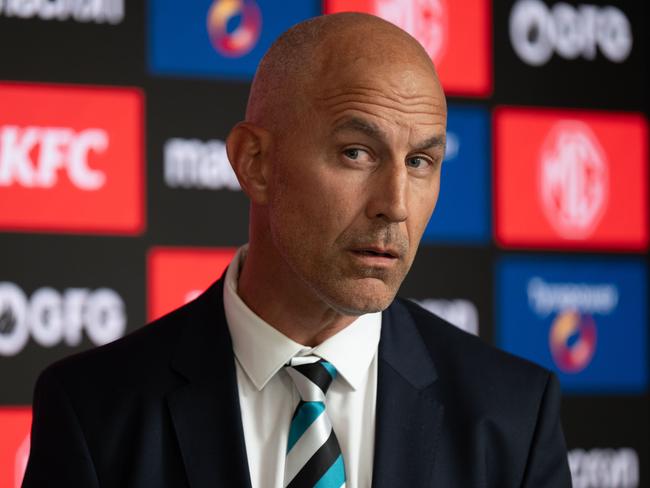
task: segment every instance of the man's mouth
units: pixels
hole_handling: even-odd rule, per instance
[[[366,247],[361,248],[353,249],[353,252],[358,255],[379,258],[383,258],[393,260],[399,258],[399,254],[396,250],[388,248]]]

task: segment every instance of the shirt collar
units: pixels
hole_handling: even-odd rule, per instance
[[[226,318],[232,340],[235,357],[247,375],[258,390],[263,389],[270,379],[294,356],[316,355],[330,362],[350,385],[355,390],[361,386],[371,362],[377,351],[380,336],[381,320],[381,312],[362,315],[349,325],[319,345],[313,348],[302,345],[284,335],[253,312],[236,293],[240,267],[247,252],[247,246],[243,246],[237,252],[226,272],[223,297]]]

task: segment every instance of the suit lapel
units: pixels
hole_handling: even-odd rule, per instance
[[[435,393],[435,382],[437,375],[433,362],[408,311],[396,301],[383,315],[379,353],[374,465],[372,487],[385,488],[399,486],[430,486],[436,449],[444,410]]]
[[[185,378],[188,382],[167,395],[167,400],[190,486],[194,488],[212,488],[216,486],[251,486],[243,434],[238,394],[235,364],[230,337],[225,320],[222,297],[223,283],[221,279],[195,301],[180,312],[184,329],[172,362],[172,368]]]

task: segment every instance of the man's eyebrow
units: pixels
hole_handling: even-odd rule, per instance
[[[348,119],[336,126],[333,131],[334,133],[351,130],[361,132],[370,137],[377,139],[386,139],[385,132],[375,124],[369,121],[357,117],[353,117]],[[445,134],[430,137],[415,145],[413,150],[418,151],[423,151],[429,149],[441,147],[444,150],[446,142]]]
[[[351,130],[361,132],[370,137],[381,139],[385,138],[385,134],[376,124],[358,117],[347,118],[343,123],[336,125],[333,131],[334,133]]]
[[[414,149],[416,151],[423,151],[429,149],[436,148],[440,148],[445,149],[446,142],[446,138],[444,134],[433,136],[423,141],[415,146]]]

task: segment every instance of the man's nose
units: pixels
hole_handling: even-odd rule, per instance
[[[371,187],[370,192],[371,196],[367,208],[367,216],[371,219],[380,218],[390,222],[401,222],[406,220],[408,216],[407,198],[409,181],[408,170],[403,162],[387,164],[374,174],[370,182]]]

